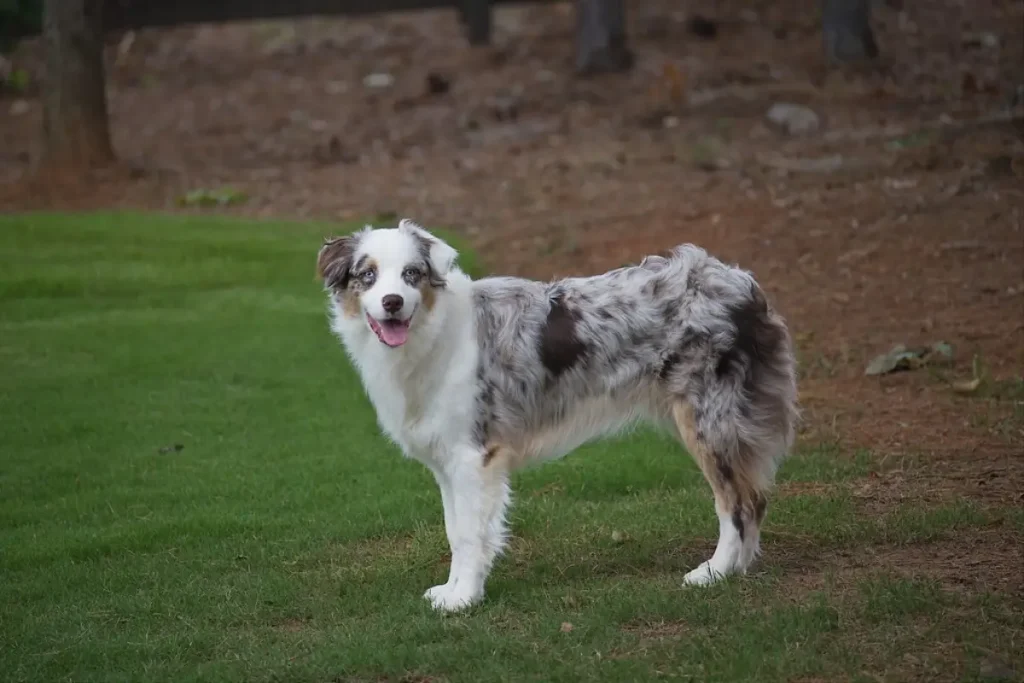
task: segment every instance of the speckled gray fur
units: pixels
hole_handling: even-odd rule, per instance
[[[649,256],[639,266],[622,268],[592,277],[567,279],[546,283],[506,277],[488,278],[474,282],[474,302],[480,351],[478,439],[483,443],[494,441],[523,449],[529,434],[559,431],[559,425],[589,403],[601,402],[597,410],[606,418],[602,431],[610,431],[641,418],[669,425],[673,399],[685,399],[692,407],[698,433],[724,465],[735,465],[740,458],[749,458],[766,486],[792,441],[797,412],[794,361],[785,324],[770,308],[754,279],[746,271],[727,266],[694,245],[681,245],[667,257]],[[545,358],[544,347],[552,345],[571,350]],[[551,314],[568,323],[552,329]]]

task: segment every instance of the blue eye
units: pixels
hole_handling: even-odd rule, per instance
[[[373,284],[376,278],[376,271],[371,269],[363,272],[359,277],[360,280],[364,285],[369,286]]]

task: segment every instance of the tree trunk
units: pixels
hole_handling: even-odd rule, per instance
[[[486,45],[490,42],[492,29],[491,0],[460,0],[459,5],[460,17],[465,27],[470,44],[475,46]]]
[[[868,59],[873,59],[878,56],[878,48],[870,22],[870,0],[822,0],[822,27],[825,53],[828,60],[833,63],[862,61]]]
[[[633,56],[627,45],[624,0],[577,0],[576,5],[577,22],[576,31],[576,69],[581,74],[591,74],[605,72],[627,70],[632,66]]]
[[[115,159],[110,137],[103,61],[102,0],[45,0],[43,12],[43,38],[45,50],[46,74],[43,97],[44,167],[66,170],[82,170],[111,164]]]

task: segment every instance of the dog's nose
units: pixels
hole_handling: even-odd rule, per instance
[[[385,311],[390,314],[393,314],[399,311],[402,307],[404,303],[402,296],[394,294],[390,294],[382,297],[382,305]]]

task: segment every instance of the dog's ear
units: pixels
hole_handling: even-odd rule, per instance
[[[446,277],[458,255],[455,249],[442,240],[434,236],[414,222],[408,219],[402,219],[399,224],[399,230],[410,233],[418,240],[423,251],[431,271],[431,284],[435,286],[444,286]]]
[[[350,278],[357,242],[356,236],[350,235],[345,237],[325,239],[318,254],[317,265],[317,273],[327,286],[334,289],[346,289]]]

